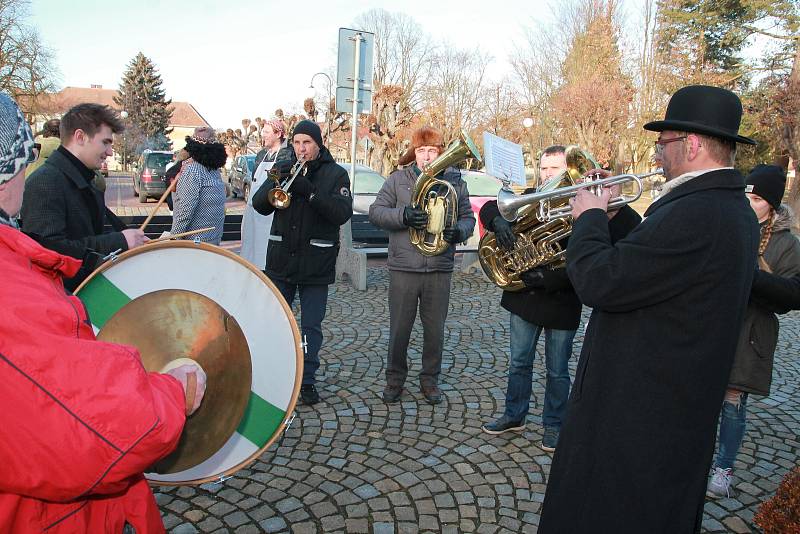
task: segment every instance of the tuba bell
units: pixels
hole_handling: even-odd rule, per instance
[[[480,162],[481,158],[479,151],[467,134],[462,131],[457,139],[439,156],[423,169],[416,182],[411,199],[411,206],[425,211],[428,216],[428,222],[425,229],[409,228],[411,244],[424,256],[435,256],[443,253],[451,245],[443,238],[443,230],[456,224],[458,213],[458,199],[456,191],[449,182],[435,178],[445,169],[470,157],[474,158]]]
[[[570,199],[577,195],[578,190],[589,188],[598,195],[604,187],[632,182],[637,188],[633,195],[622,195],[611,200],[608,206],[613,209],[635,202],[641,195],[642,189],[641,178],[661,173],[661,170],[641,175],[625,174],[579,184],[575,184],[588,170],[600,167],[592,156],[575,145],[570,145],[565,152],[567,168],[533,193],[518,195],[505,186],[498,192],[497,203],[501,216],[513,224],[511,228],[517,239],[512,250],[504,250],[498,246],[494,234],[488,232],[480,239],[478,254],[481,265],[486,275],[497,285],[506,291],[519,291],[525,287],[520,274],[537,267],[548,266],[553,268],[564,267],[566,251],[560,241],[571,234],[572,226]]]

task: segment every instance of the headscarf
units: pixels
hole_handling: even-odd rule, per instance
[[[34,161],[34,141],[32,132],[17,104],[6,94],[0,92],[0,184],[7,182],[16,176],[24,166]]]

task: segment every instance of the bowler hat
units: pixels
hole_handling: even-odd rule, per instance
[[[644,129],[659,132],[667,130],[680,131],[703,134],[739,143],[755,145],[756,141],[738,134],[742,113],[742,105],[738,97],[731,91],[717,87],[701,85],[693,85],[681,88],[672,95],[668,104],[664,120],[650,122],[644,125]]]

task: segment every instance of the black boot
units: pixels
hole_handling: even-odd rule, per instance
[[[305,384],[301,386],[300,393],[301,398],[304,404],[309,405],[313,405],[320,402],[320,396],[314,384]]]

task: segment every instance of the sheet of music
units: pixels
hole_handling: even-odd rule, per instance
[[[517,144],[488,132],[484,132],[483,136],[484,140],[484,155],[486,170],[487,173],[501,180],[508,180],[512,183],[523,186],[526,184],[526,178],[524,164],[523,154],[521,145]]]

